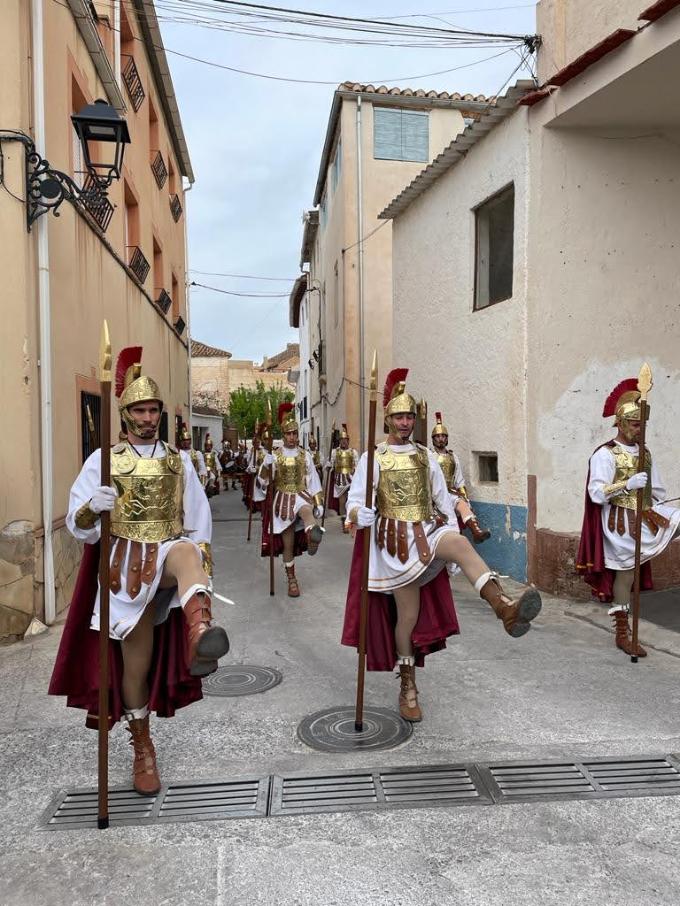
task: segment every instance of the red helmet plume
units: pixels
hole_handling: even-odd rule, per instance
[[[435,422],[437,423],[441,423],[442,421],[442,413],[438,411],[435,414]]]
[[[286,415],[294,409],[294,403],[290,402],[281,402],[278,407],[277,416],[279,424],[283,424],[282,423]]]
[[[401,382],[405,382],[408,374],[408,368],[397,368],[391,370],[387,375],[384,387],[383,398],[383,407],[386,408],[392,396],[393,391],[397,383]]]
[[[630,378],[622,381],[615,387],[606,399],[602,413],[603,417],[610,417],[616,415],[616,406],[622,394],[626,392],[636,391],[638,388],[638,378]]]
[[[135,364],[141,363],[142,347],[127,347],[121,350],[118,356],[116,365],[115,386],[115,393],[116,397],[120,397],[125,387],[125,376],[129,367]]]

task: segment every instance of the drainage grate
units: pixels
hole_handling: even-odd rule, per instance
[[[230,665],[228,666],[220,667],[212,674],[203,679],[202,686],[204,694],[218,696],[232,697],[248,695],[265,692],[281,683],[283,677],[281,672],[274,668],[246,665]]]
[[[522,801],[567,799],[614,798],[634,796],[667,795],[680,794],[680,772],[667,756],[593,760],[576,762],[510,763],[478,766],[496,801]]]
[[[164,785],[157,797],[140,797],[131,789],[110,790],[110,816],[112,825],[144,824],[369,810],[503,804],[517,802],[680,795],[680,761],[676,755],[555,762],[437,765],[327,773],[312,775],[249,776],[222,780]],[[59,793],[47,809],[40,824],[46,829],[96,828],[97,790],[79,790]]]

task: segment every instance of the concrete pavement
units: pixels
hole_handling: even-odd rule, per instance
[[[31,641],[0,648],[0,904],[165,904],[281,904],[285,906],[479,904],[677,904],[680,887],[680,798],[520,804],[487,808],[458,807],[114,828],[107,831],[44,832],[36,824],[57,789],[96,784],[96,735],[84,728],[82,715],[45,694],[61,627]],[[275,666],[285,674],[282,684],[263,695],[233,699],[209,697],[169,721],[153,721],[153,732],[164,780],[193,780],[250,774],[511,759],[569,758],[680,752],[680,648],[677,634],[656,627],[655,650],[635,667],[615,647],[589,606],[547,597],[541,617],[528,637],[512,641],[463,579],[453,583],[463,632],[418,675],[425,718],[404,746],[384,753],[329,755],[309,750],[295,736],[300,718],[319,709],[353,703],[356,654],[339,644],[351,542],[333,518],[317,557],[299,560],[300,600],[286,598],[282,566],[277,562],[277,596],[269,598],[267,564],[259,558],[259,523],[247,546],[245,514],[236,491],[214,498],[216,591],[236,601],[234,606],[216,603],[215,611],[229,629],[233,647],[224,662]],[[111,786],[128,783],[130,758],[124,730],[117,726],[111,736]],[[367,674],[367,704],[395,708],[398,685],[392,674]]]

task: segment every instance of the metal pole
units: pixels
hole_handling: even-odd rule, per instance
[[[357,137],[357,215],[358,269],[359,309],[359,389],[360,431],[360,449],[365,450],[365,402],[363,389],[365,382],[365,351],[364,294],[363,204],[362,141],[361,94],[357,95],[356,127]]]

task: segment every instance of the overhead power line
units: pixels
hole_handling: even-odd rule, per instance
[[[291,293],[247,293],[227,290],[202,284],[195,281],[191,281],[190,286],[204,289],[234,297],[261,299],[288,298]]]
[[[214,276],[230,278],[246,279],[293,283],[296,278],[294,277],[288,277],[282,278],[267,276],[248,275],[216,272],[207,272],[191,269],[191,273],[199,274],[205,276]]]

